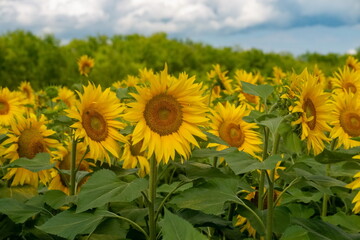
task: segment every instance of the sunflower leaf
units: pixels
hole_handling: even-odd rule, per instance
[[[263,85],[256,85],[241,81],[242,87],[243,92],[253,95],[258,96],[264,99],[268,98],[268,96],[270,96],[274,90],[274,87],[270,85],[265,84]]]
[[[172,213],[168,210],[165,207],[165,214],[164,219],[158,224],[162,227],[163,237],[164,240],[191,240],[195,239],[200,240],[206,240],[207,238],[194,228],[189,222],[178,216]]]
[[[220,137],[208,132],[204,131],[204,133],[207,137],[209,142],[212,143],[217,143],[222,145],[229,146],[229,144],[222,139]]]
[[[285,118],[281,116],[279,117],[273,118],[265,120],[258,122],[259,125],[265,126],[269,128],[270,132],[274,135],[278,130],[280,126],[280,125],[284,119]]]
[[[16,200],[17,199],[6,198],[2,198],[4,199],[0,199],[0,213],[7,215],[10,219],[16,223],[24,223],[26,220],[35,215],[41,211],[41,208],[40,208],[26,204]]]
[[[68,239],[74,239],[77,235],[82,234],[88,234],[94,231],[99,224],[100,224],[104,217],[113,216],[106,213],[108,211],[98,210],[93,213],[76,213],[71,210],[67,210],[53,217],[42,225],[36,227],[45,232],[59,236]]]
[[[82,187],[78,197],[78,204],[76,212],[82,212],[87,210],[91,208],[100,207],[110,202],[129,202],[141,196],[141,191],[145,190],[148,185],[147,180],[138,178],[133,181],[128,183],[122,181],[117,177],[115,173],[109,170],[103,169],[94,173],[86,183]]]
[[[316,157],[315,155],[315,160],[320,163],[325,164],[334,163],[344,161],[357,161],[356,159],[352,159],[354,158],[352,157],[356,155],[356,153],[349,153],[349,151],[345,152],[336,151],[332,151],[325,149],[324,150],[324,151],[319,154]]]
[[[57,163],[52,163],[50,162],[50,158],[51,158],[49,153],[41,152],[43,153],[38,153],[34,158],[30,159],[24,157],[17,159],[2,168],[24,168],[30,171],[34,172],[38,172],[44,170],[53,168],[56,164]]]
[[[210,214],[218,215],[224,212],[224,203],[228,201],[237,202],[238,200],[236,193],[238,188],[239,182],[237,179],[231,178],[214,178],[200,185],[186,190],[181,193],[173,198],[170,202],[172,204],[176,204],[180,208],[187,208],[202,211],[205,213]]]

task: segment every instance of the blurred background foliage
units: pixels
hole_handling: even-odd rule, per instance
[[[164,63],[168,64],[169,72],[175,75],[184,71],[191,75],[196,75],[198,79],[203,80],[207,79],[206,73],[211,70],[213,64],[220,64],[223,70],[228,70],[231,77],[236,68],[254,72],[260,71],[264,77],[272,77],[273,66],[278,66],[284,71],[294,71],[298,73],[308,66],[311,71],[315,64],[328,76],[345,63],[347,55],[333,54],[322,55],[317,53],[305,53],[299,56],[294,56],[289,53],[265,53],[257,49],[244,50],[238,47],[230,47],[216,48],[209,45],[188,40],[184,41],[169,39],[165,33],[158,33],[147,37],[136,34],[131,35],[97,36],[90,36],[85,39],[73,39],[67,44],[61,44],[60,40],[51,35],[39,37],[29,32],[19,30],[0,35],[0,86],[6,86],[13,90],[18,87],[21,81],[30,81],[35,90],[51,85],[59,85],[70,86],[85,80],[79,76],[77,61],[82,55],[87,55],[95,59],[95,66],[89,78],[96,83],[100,83],[104,86],[110,86],[113,82],[124,79],[128,75],[137,75],[139,69],[146,68],[156,71],[163,69]],[[358,48],[356,58],[360,59],[360,52]]]

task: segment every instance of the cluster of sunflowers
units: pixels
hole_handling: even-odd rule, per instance
[[[3,85],[0,89],[0,160],[3,167],[21,158],[34,159],[41,153],[49,153],[53,168],[34,172],[22,167],[7,167],[2,179],[10,186],[27,185],[38,187],[40,183],[49,190],[56,189],[71,195],[76,194],[89,175],[74,187],[71,178],[71,171],[75,170],[91,173],[95,168],[107,167],[115,165],[126,169],[137,168],[139,177],[145,177],[160,165],[165,165],[173,161],[183,162],[191,158],[194,148],[208,148],[220,151],[232,148],[245,152],[260,162],[268,158],[269,130],[265,129],[258,116],[266,114],[265,121],[272,118],[271,114],[280,114],[283,119],[290,121],[291,131],[306,144],[307,154],[316,156],[323,152],[327,145],[333,151],[340,149],[349,149],[360,146],[360,90],[360,64],[356,58],[349,57],[345,65],[330,77],[326,77],[316,65],[311,73],[306,69],[299,74],[292,72],[285,73],[279,67],[274,67],[273,76],[265,78],[260,72],[253,73],[242,70],[236,70],[231,79],[227,71],[222,71],[220,65],[215,65],[209,72],[206,80],[201,81],[182,73],[177,77],[169,74],[166,64],[163,71],[156,73],[147,69],[140,70],[138,76],[129,76],[125,79],[114,83],[112,87],[104,90],[89,81],[76,91],[63,87],[53,86],[41,91],[35,92],[29,82],[23,82],[17,91],[11,91]],[[94,59],[84,56],[78,61],[80,74],[88,78],[94,65]],[[237,225],[243,225],[242,231],[248,231],[250,236],[256,237],[256,232],[244,218],[237,214]],[[253,186],[254,191],[247,194],[244,198],[250,200],[264,196],[264,187],[256,196],[255,192],[260,191],[260,186]],[[226,166],[226,157],[214,157],[214,167]],[[355,204],[354,213],[360,212],[360,192],[354,199]],[[356,189],[360,187],[360,174],[355,181],[348,184],[349,188]],[[280,177],[274,172],[263,174],[274,181]],[[270,91],[265,97],[256,90],[263,86]],[[279,138],[274,137],[272,144],[275,149],[279,147]],[[275,170],[284,168],[279,161]],[[277,194],[269,191],[268,196]]]

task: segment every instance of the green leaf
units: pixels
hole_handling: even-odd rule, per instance
[[[310,240],[309,236],[308,235],[308,231],[301,227],[302,226],[295,225],[287,228],[280,239],[281,240]]]
[[[43,170],[50,169],[54,167],[56,163],[50,163],[50,154],[48,153],[42,152],[44,153],[38,153],[34,158],[30,159],[24,157],[16,160],[5,166],[3,167],[6,168],[24,168],[33,172],[38,172]]]
[[[208,140],[208,142],[213,143],[217,143],[222,145],[229,146],[229,144],[225,141],[219,137],[211,133],[204,131],[203,133],[207,136]]]
[[[222,157],[230,153],[239,151],[238,150],[238,149],[234,147],[230,147],[232,148],[229,148],[219,151],[215,149],[206,148],[204,149],[195,149],[192,153],[191,158],[196,158],[213,157]]]
[[[128,88],[120,88],[116,89],[116,95],[118,99],[125,99],[132,98],[128,93]]]
[[[324,151],[316,156],[315,155],[315,159],[316,161],[324,164],[335,163],[343,161],[359,161],[357,160],[352,158],[358,153],[353,153],[336,151],[332,151],[325,149],[324,150]]]
[[[347,215],[343,212],[339,212],[335,214],[335,215],[323,217],[322,218],[324,221],[334,225],[338,225],[345,228],[354,233],[358,233],[360,228],[360,216],[356,215]]]
[[[228,220],[225,220],[219,216],[208,214],[203,213],[203,212],[190,209],[184,209],[178,213],[178,215],[188,221],[193,225],[197,227],[210,227],[219,228],[232,227],[232,222]]]
[[[93,213],[76,213],[70,209],[66,211],[62,212],[57,215],[53,217],[42,225],[36,227],[45,232],[59,236],[68,239],[74,239],[77,235],[82,234],[88,234],[94,231],[99,224],[100,224],[104,217],[109,216],[113,216],[106,213],[108,212],[102,210],[98,210]]]
[[[255,159],[250,155],[244,152],[235,152],[237,153],[232,153],[225,156],[225,160],[236,175],[257,170],[265,170],[274,169],[277,163],[282,160],[281,156],[279,155],[275,155],[271,156],[264,161],[260,161],[256,159]]]
[[[141,196],[141,191],[146,190],[148,185],[147,180],[140,178],[136,179],[129,183],[121,181],[115,174],[115,173],[109,170],[103,169],[102,170],[95,172],[90,178],[82,187],[78,197],[78,201],[77,212],[82,212],[92,208],[103,206],[109,202],[129,202]]]
[[[68,197],[65,193],[59,190],[49,190],[51,191],[47,191],[44,195],[44,199],[45,203],[55,209],[58,209],[68,203],[67,201],[67,197]]]
[[[273,231],[278,234],[282,234],[289,225],[290,221],[290,212],[288,208],[281,206],[277,206],[279,207],[275,207],[274,212],[274,216]]]
[[[125,239],[128,232],[129,226],[130,225],[126,222],[118,219],[113,219],[109,218],[111,219],[106,219],[99,224],[99,225],[94,232],[90,237],[89,240],[102,240],[104,239],[109,240],[114,239],[112,240]]]
[[[272,93],[274,91],[274,87],[270,85],[265,84],[263,85],[256,85],[241,81],[242,87],[243,92],[253,95],[258,96],[264,99],[267,99]]]
[[[299,154],[301,153],[302,147],[301,143],[302,143],[299,137],[296,133],[292,132],[289,133],[284,136],[285,145],[289,151]]]
[[[338,227],[317,219],[312,219],[292,218],[291,220],[291,224],[295,224],[300,226],[306,230],[308,231],[308,236],[309,234],[310,239],[323,240],[332,240],[336,239],[347,240],[352,240],[353,238],[347,233]]]
[[[273,118],[265,120],[258,122],[258,124],[264,126],[268,127],[270,131],[272,134],[276,134],[276,131],[277,133],[279,127],[284,119],[285,118],[281,116],[279,117]]]
[[[41,211],[41,208],[40,208],[33,206],[27,205],[14,199],[8,198],[2,198],[4,199],[0,199],[0,212],[7,215],[10,219],[16,223],[23,223],[28,219],[33,216],[37,214]]]
[[[239,202],[236,194],[239,181],[237,179],[227,178],[214,178],[200,185],[187,190],[174,197],[170,202],[172,204],[176,204],[180,208],[187,208],[202,211],[205,213],[210,214],[218,215],[224,212],[224,203],[228,201],[235,202]]]
[[[194,228],[190,223],[178,216],[172,213],[165,208],[165,215],[163,220],[159,222],[159,224],[162,228],[163,238],[163,240],[207,240],[207,238]]]

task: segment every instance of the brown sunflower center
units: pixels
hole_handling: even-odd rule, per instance
[[[314,105],[311,99],[307,98],[306,98],[302,107],[305,112],[307,118],[313,117],[313,119],[307,122],[307,124],[312,131],[315,128],[316,124],[316,110]]]
[[[103,115],[96,111],[97,110],[87,109],[89,110],[85,110],[82,116],[82,124],[87,134],[92,140],[100,142],[101,141],[105,140],[108,134],[108,129],[107,122],[103,116]]]
[[[9,108],[9,103],[7,101],[3,100],[0,99],[0,115],[5,115],[9,112],[10,106]]]
[[[232,123],[224,122],[223,122],[219,128],[219,136],[231,146],[234,147],[241,147],[244,142],[245,138],[240,126],[240,125]]]
[[[144,117],[147,124],[151,130],[157,133],[161,136],[172,134],[174,132],[178,131],[182,123],[182,108],[180,103],[173,97],[165,94],[161,94],[156,96],[149,100],[145,107],[144,113]]]
[[[348,92],[356,93],[357,92],[357,88],[356,87],[353,83],[349,82],[345,82],[347,83],[344,83],[344,89]]]
[[[360,136],[360,118],[359,114],[352,112],[345,112],[341,114],[340,115],[340,125],[349,136],[354,137]]]
[[[29,128],[31,129],[25,129],[21,134],[18,141],[18,150],[17,150],[19,157],[25,157],[29,159],[30,159],[34,158],[37,153],[45,152],[46,151],[43,137],[40,132],[36,129],[35,129]]]
[[[143,156],[144,152],[141,152],[141,148],[143,143],[143,141],[141,141],[135,144],[133,144],[131,143],[130,147],[130,151],[132,156]]]

